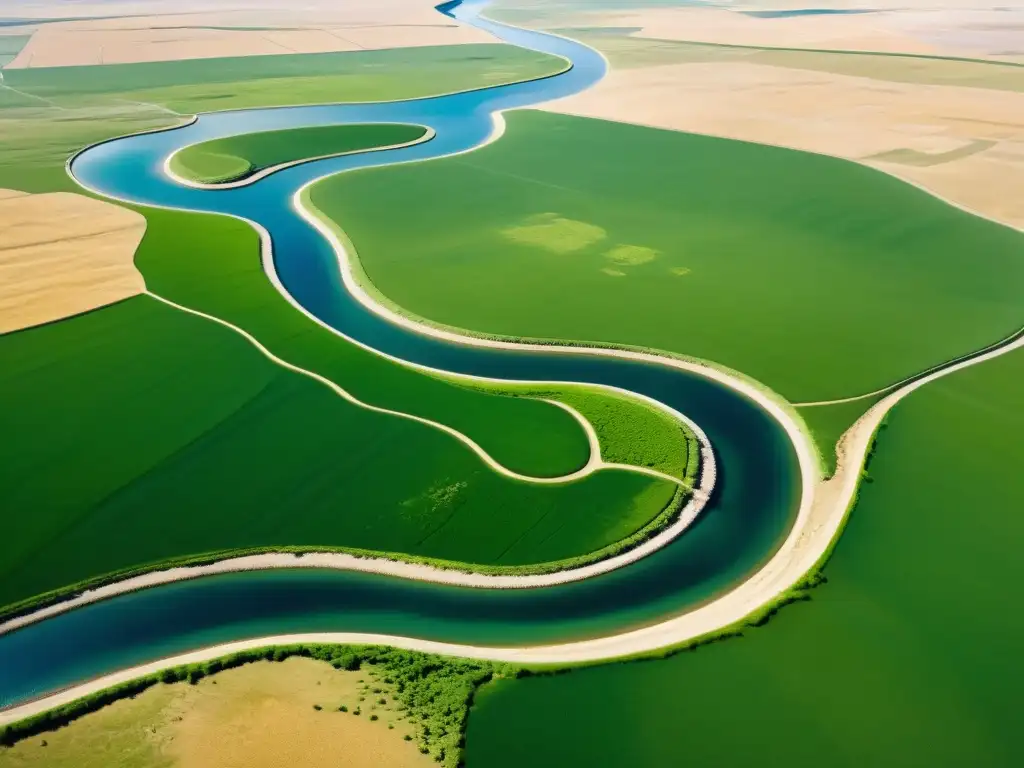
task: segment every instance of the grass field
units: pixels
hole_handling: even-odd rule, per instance
[[[548,75],[566,68],[561,59],[502,44],[475,44],[368,51],[208,59],[111,65],[10,70],[4,74],[7,84],[21,91],[51,100],[65,107],[122,101],[154,103],[180,113],[310,103],[394,100],[434,95]]]
[[[566,65],[560,60],[498,43],[391,50],[230,58],[137,64],[11,70],[4,73],[6,88],[0,88],[0,185],[36,192],[75,188],[64,172],[65,159],[87,144],[132,132],[173,125],[184,115],[205,111],[311,103],[366,101],[412,98],[526,79],[559,71]]]
[[[204,142],[186,147],[171,157],[171,169],[180,176],[192,181],[210,184],[240,180],[273,166],[311,158],[355,152],[407,143],[420,139],[426,134],[426,129],[420,126],[397,124],[368,124],[358,125],[321,126],[262,132]]]
[[[875,403],[882,397],[878,396],[850,402],[824,406],[803,407],[799,409],[799,413],[810,430],[830,474],[836,469],[836,444],[849,427]]]
[[[572,416],[556,406],[534,399],[502,396],[459,386],[412,371],[347,342],[314,323],[283,299],[268,281],[260,265],[258,235],[246,224],[229,218],[158,210],[145,210],[149,227],[135,260],[150,289],[167,298],[228,321],[250,332],[274,353],[293,364],[330,378],[362,401],[441,422],[470,436],[502,464],[521,473],[537,476],[555,476],[574,471],[585,463],[590,452],[584,433]],[[642,418],[645,407],[619,405]],[[685,446],[680,442],[677,457]]]
[[[140,297],[77,318],[0,338],[3,451],[0,472],[7,514],[0,552],[0,606],[117,570],[210,551],[281,545],[344,546],[490,564],[541,562],[589,552],[625,538],[659,513],[673,495],[672,484],[622,472],[602,472],[574,484],[546,487],[510,481],[489,470],[463,444],[429,427],[351,406],[319,384],[272,365],[242,338],[219,326]]]
[[[831,158],[753,144],[539,112],[510,113],[503,140],[474,153],[432,162],[344,174],[315,185],[311,200],[347,231],[370,282],[398,306],[434,322],[495,334],[626,343],[665,349],[714,361],[749,374],[796,402],[862,394],[1007,335],[1022,325],[1024,299],[1016,287],[1024,277],[1024,236],[966,214],[880,172]],[[384,226],[391,210],[406,211],[403,228]],[[615,157],[615,163],[595,163],[594,157]]]
[[[666,659],[505,683],[483,693],[471,715],[467,749],[467,766],[668,765],[760,766],[783,763],[796,767],[839,766],[982,766],[992,768],[1024,765],[1024,745],[1019,726],[1019,692],[1024,682],[1020,653],[1024,638],[1024,618],[1016,608],[1024,566],[1019,550],[1024,533],[1024,489],[1016,469],[1024,459],[1018,428],[1024,428],[1023,355],[1019,352],[959,373],[914,393],[892,413],[869,469],[873,481],[862,488],[860,501],[825,572],[829,582],[815,590],[811,602],[785,608],[766,627],[746,632],[746,636]]]
[[[525,385],[515,386],[501,386],[500,391],[524,396],[555,399],[576,409],[594,426],[601,447],[602,457],[606,462],[653,468],[692,483],[700,467],[698,439],[688,427],[656,408],[624,397],[615,397],[580,386],[540,389]]]

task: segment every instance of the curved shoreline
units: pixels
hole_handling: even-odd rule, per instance
[[[410,147],[430,141],[436,137],[436,131],[432,127],[415,123],[382,123],[376,125],[405,126],[424,128],[424,134],[415,139],[405,142],[325,154],[272,165],[239,179],[222,183],[206,183],[185,178],[174,171],[172,167],[173,158],[185,150],[214,140],[208,139],[180,147],[166,157],[162,167],[164,174],[176,183],[189,188],[212,191],[234,189],[248,186],[277,172],[306,163],[346,156],[401,149]],[[338,126],[361,125],[357,123],[345,123]]]

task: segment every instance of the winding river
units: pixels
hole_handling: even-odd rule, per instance
[[[286,569],[213,576],[146,589],[63,613],[0,636],[0,707],[7,707],[118,670],[197,649],[245,639],[293,633],[364,632],[480,646],[547,645],[607,636],[659,623],[705,604],[744,581],[774,554],[790,530],[802,500],[802,477],[796,449],[778,420],[750,398],[703,375],[656,363],[556,349],[519,351],[452,342],[397,325],[358,301],[344,286],[333,247],[294,209],[293,195],[315,179],[351,169],[425,160],[474,149],[500,135],[500,112],[575,93],[600,80],[607,66],[600,54],[569,39],[505,26],[480,17],[479,7],[465,4],[442,11],[489,31],[507,42],[571,60],[568,71],[545,79],[444,96],[398,102],[266,109],[209,114],[181,129],[126,137],[87,149],[69,167],[78,183],[100,194],[135,203],[238,215],[263,226],[273,243],[273,266],[285,291],[310,314],[353,339],[404,360],[454,372],[506,379],[574,381],[613,385],[650,396],[688,415],[704,429],[716,451],[718,478],[714,495],[702,516],[682,536],[652,555],[619,570],[576,583],[525,590],[464,588],[340,570]],[[248,186],[214,192],[177,185],[164,171],[164,160],[177,149],[207,139],[278,128],[359,122],[404,122],[422,124],[437,132],[431,141],[399,149],[320,160],[284,169]]]

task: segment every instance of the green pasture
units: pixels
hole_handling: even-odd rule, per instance
[[[551,74],[565,67],[562,60],[500,44],[485,44],[376,51],[228,58],[118,65],[4,70],[5,83],[18,91],[0,88],[0,186],[36,192],[77,189],[64,171],[65,160],[86,145],[125,134],[178,124],[184,115],[204,111],[311,103],[370,101],[420,97]]]
[[[536,398],[511,397],[462,386],[416,372],[354,345],[313,322],[282,298],[266,277],[260,261],[258,236],[248,224],[224,217],[147,209],[148,230],[135,259],[151,290],[164,297],[225,320],[249,332],[275,354],[290,363],[325,376],[365,403],[415,415],[445,424],[469,436],[505,467],[533,476],[558,476],[581,468],[590,454],[584,431],[568,412]],[[623,418],[634,409],[641,418],[647,407],[623,401],[614,407]],[[666,449],[677,456],[685,452],[685,441]]]
[[[0,479],[4,491],[5,533],[0,544],[0,606],[110,572],[213,551],[278,546],[350,547],[493,565],[536,563],[588,553],[627,538],[670,504],[673,484],[627,472],[605,471],[570,485],[542,486],[511,481],[491,471],[460,442],[430,427],[350,405],[321,384],[271,364],[246,340],[221,326],[141,297],[65,321],[1,337],[0,432],[4,435]]]
[[[835,470],[837,457],[835,448],[839,440],[858,418],[868,411],[882,396],[877,396],[849,402],[817,406],[804,406],[797,410],[809,429],[822,456],[829,475]]]
[[[653,347],[718,362],[760,380],[794,402],[839,398],[868,392],[1008,335],[1024,324],[1024,236],[972,216],[880,172],[837,159],[755,144],[524,110],[510,114],[503,140],[472,153],[430,162],[342,174],[313,186],[310,199],[347,232],[369,282],[399,308],[437,323],[498,335],[585,340]],[[393,210],[403,210],[403,227],[386,226]]]
[[[1019,546],[1024,534],[1024,486],[1016,469],[1024,459],[1024,400],[1019,383],[1024,373],[1024,356],[1019,351],[928,385],[897,406],[880,436],[858,504],[810,602],[786,607],[763,628],[745,631],[744,636],[655,661],[610,666],[558,676],[501,683],[478,698],[470,719],[466,765],[472,766],[663,765],[765,766],[906,766],[1007,768],[1024,764],[1024,744],[1019,725],[1019,694],[1024,681],[1019,649],[1024,645],[1024,619],[1016,606],[1024,569]]]
[[[609,463],[618,463],[655,469],[690,482],[694,481],[700,468],[700,443],[689,428],[661,410],[633,398],[611,395],[581,386],[564,386],[540,389],[530,385],[500,385],[498,391],[509,394],[556,400],[572,407],[587,419],[595,429],[601,448],[602,458]]]
[[[180,176],[193,181],[212,184],[234,181],[245,178],[270,167],[305,159],[355,152],[407,143],[422,138],[427,132],[422,126],[402,124],[362,124],[352,125],[319,126],[254,133],[203,142],[186,147],[172,156],[171,169]]]
[[[558,58],[502,44],[461,45],[315,54],[299,54],[12,70],[4,73],[7,84],[24,92],[47,99],[66,109],[99,105],[116,106],[134,103],[156,105],[182,114],[276,105],[393,100],[428,96],[549,75],[564,69],[567,63]]]

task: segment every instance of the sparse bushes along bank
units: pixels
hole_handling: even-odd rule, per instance
[[[392,698],[408,715],[408,719],[415,729],[415,734],[404,738],[417,741],[421,752],[431,755],[439,764],[452,768],[459,765],[469,707],[479,686],[496,677],[511,677],[517,669],[510,665],[450,658],[412,651],[370,646],[327,645],[295,645],[260,648],[242,651],[209,661],[171,668],[92,694],[70,703],[0,728],[0,745],[9,746],[24,739],[57,729],[81,717],[122,699],[133,697],[160,683],[169,684],[184,682],[194,684],[205,677],[257,661],[279,662],[294,656],[312,658],[329,663],[337,669],[347,671],[370,667],[392,687]],[[342,705],[337,711],[346,713],[347,707]],[[322,710],[321,705],[314,705],[313,710]],[[378,720],[378,715],[370,715],[370,720]],[[361,714],[358,706],[352,714]]]

